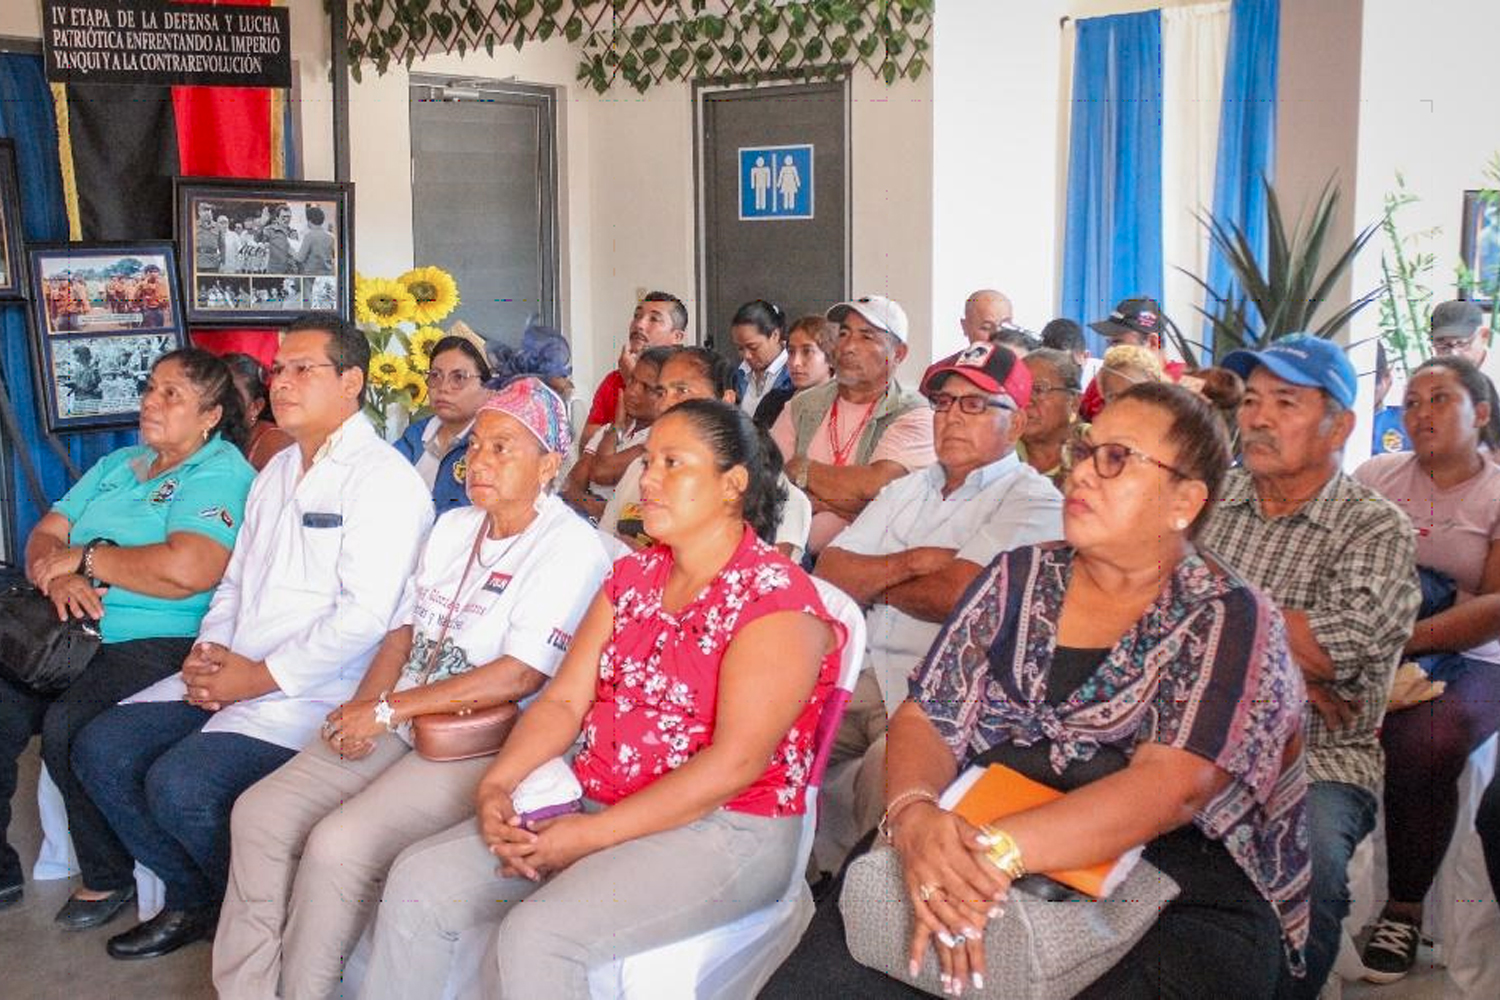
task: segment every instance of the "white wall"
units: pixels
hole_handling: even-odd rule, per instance
[[[1356,224],[1361,226],[1381,218],[1384,195],[1395,187],[1396,172],[1403,173],[1408,189],[1422,200],[1404,208],[1396,218],[1405,233],[1437,228],[1440,232],[1423,246],[1437,257],[1431,280],[1436,302],[1455,297],[1463,191],[1484,186],[1483,165],[1500,147],[1500,132],[1493,128],[1494,39],[1500,38],[1500,4],[1490,0],[1445,0],[1437,17],[1434,11],[1399,0],[1364,0],[1359,104],[1349,112],[1358,114],[1357,178],[1354,195]],[[1370,306],[1352,325],[1351,341],[1368,341],[1351,352],[1359,371],[1373,371],[1378,306]],[[1354,289],[1367,289],[1379,283],[1383,237],[1377,236],[1371,247],[1356,261]],[[1364,416],[1372,406],[1370,377],[1361,380],[1360,420],[1345,464],[1352,464],[1368,452],[1370,432]],[[1492,380],[1500,382],[1500,350],[1491,349],[1485,370]]]
[[[1026,3],[942,3],[937,5],[934,32],[932,239],[933,326],[938,356],[956,350],[963,340],[958,324],[967,295],[978,288],[995,287],[1013,299],[1017,323],[1037,330],[1055,315],[1058,294],[1055,269],[1061,238],[1059,206],[1064,195],[1065,144],[1059,145],[1060,17],[1067,12],[1065,0],[1030,0]]]
[[[1438,257],[1432,283],[1439,300],[1454,297],[1463,191],[1484,186],[1483,166],[1500,148],[1500,131],[1493,127],[1495,39],[1500,38],[1500,4],[1490,0],[1445,0],[1440,17],[1402,0],[1364,0],[1356,217],[1361,225],[1380,218],[1385,193],[1393,189],[1400,170],[1410,191],[1422,199],[1397,215],[1404,232],[1415,232],[1437,227],[1441,233],[1426,245]],[[1379,254],[1371,251],[1357,261],[1355,287],[1368,289],[1379,280]],[[1373,307],[1357,323],[1357,337],[1374,335],[1376,314]],[[1500,351],[1491,351],[1487,369],[1492,378],[1500,378]]]

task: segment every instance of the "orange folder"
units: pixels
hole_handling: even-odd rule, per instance
[[[944,798],[958,797],[951,810],[976,827],[1061,799],[1064,793],[1028,778],[1011,768],[996,764],[983,769],[971,768],[948,791]],[[1137,847],[1118,858],[1085,868],[1044,872],[1047,876],[1078,891],[1097,898],[1108,897],[1128,874],[1142,852]]]

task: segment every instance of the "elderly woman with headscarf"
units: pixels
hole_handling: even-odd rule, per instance
[[[214,951],[214,980],[221,997],[263,997],[280,995],[327,997],[337,992],[344,965],[376,903],[388,868],[404,848],[473,814],[475,789],[494,756],[436,762],[413,752],[411,722],[421,716],[527,702],[553,675],[610,565],[597,532],[548,491],[571,437],[562,400],[536,378],[519,378],[481,405],[468,437],[466,490],[473,505],[442,514],[432,529],[395,622],[353,698],[328,716],[321,739],[240,797],[234,813],[231,877]]]

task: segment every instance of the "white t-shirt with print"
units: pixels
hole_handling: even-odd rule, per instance
[[[395,690],[407,690],[421,684],[440,634],[443,648],[428,683],[440,681],[509,655],[550,678],[554,675],[582,618],[611,565],[596,530],[550,494],[542,500],[540,514],[519,535],[503,539],[486,538],[458,593],[476,534],[486,522],[486,512],[476,507],[457,508],[437,518],[393,622],[413,627],[413,648]],[[442,627],[450,614],[452,618],[445,636]]]

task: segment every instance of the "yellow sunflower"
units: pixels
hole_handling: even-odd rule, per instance
[[[413,319],[417,304],[415,300],[402,283],[388,279],[372,278],[356,284],[355,291],[355,309],[357,322],[374,324],[381,327],[390,327]]]
[[[410,405],[412,410],[420,409],[427,402],[428,394],[428,388],[424,377],[416,372],[408,371],[399,384],[393,385],[397,390],[407,393],[410,398]]]
[[[408,341],[409,360],[408,365],[411,370],[425,372],[430,366],[432,348],[448,334],[434,326],[423,326],[414,331]]]
[[[452,276],[442,269],[432,266],[414,268],[400,276],[398,280],[415,300],[416,305],[413,317],[416,322],[423,324],[433,324],[447,316],[461,303],[456,283]]]
[[[382,352],[372,356],[369,370],[371,383],[378,387],[401,388],[411,373],[405,359],[398,355]]]

